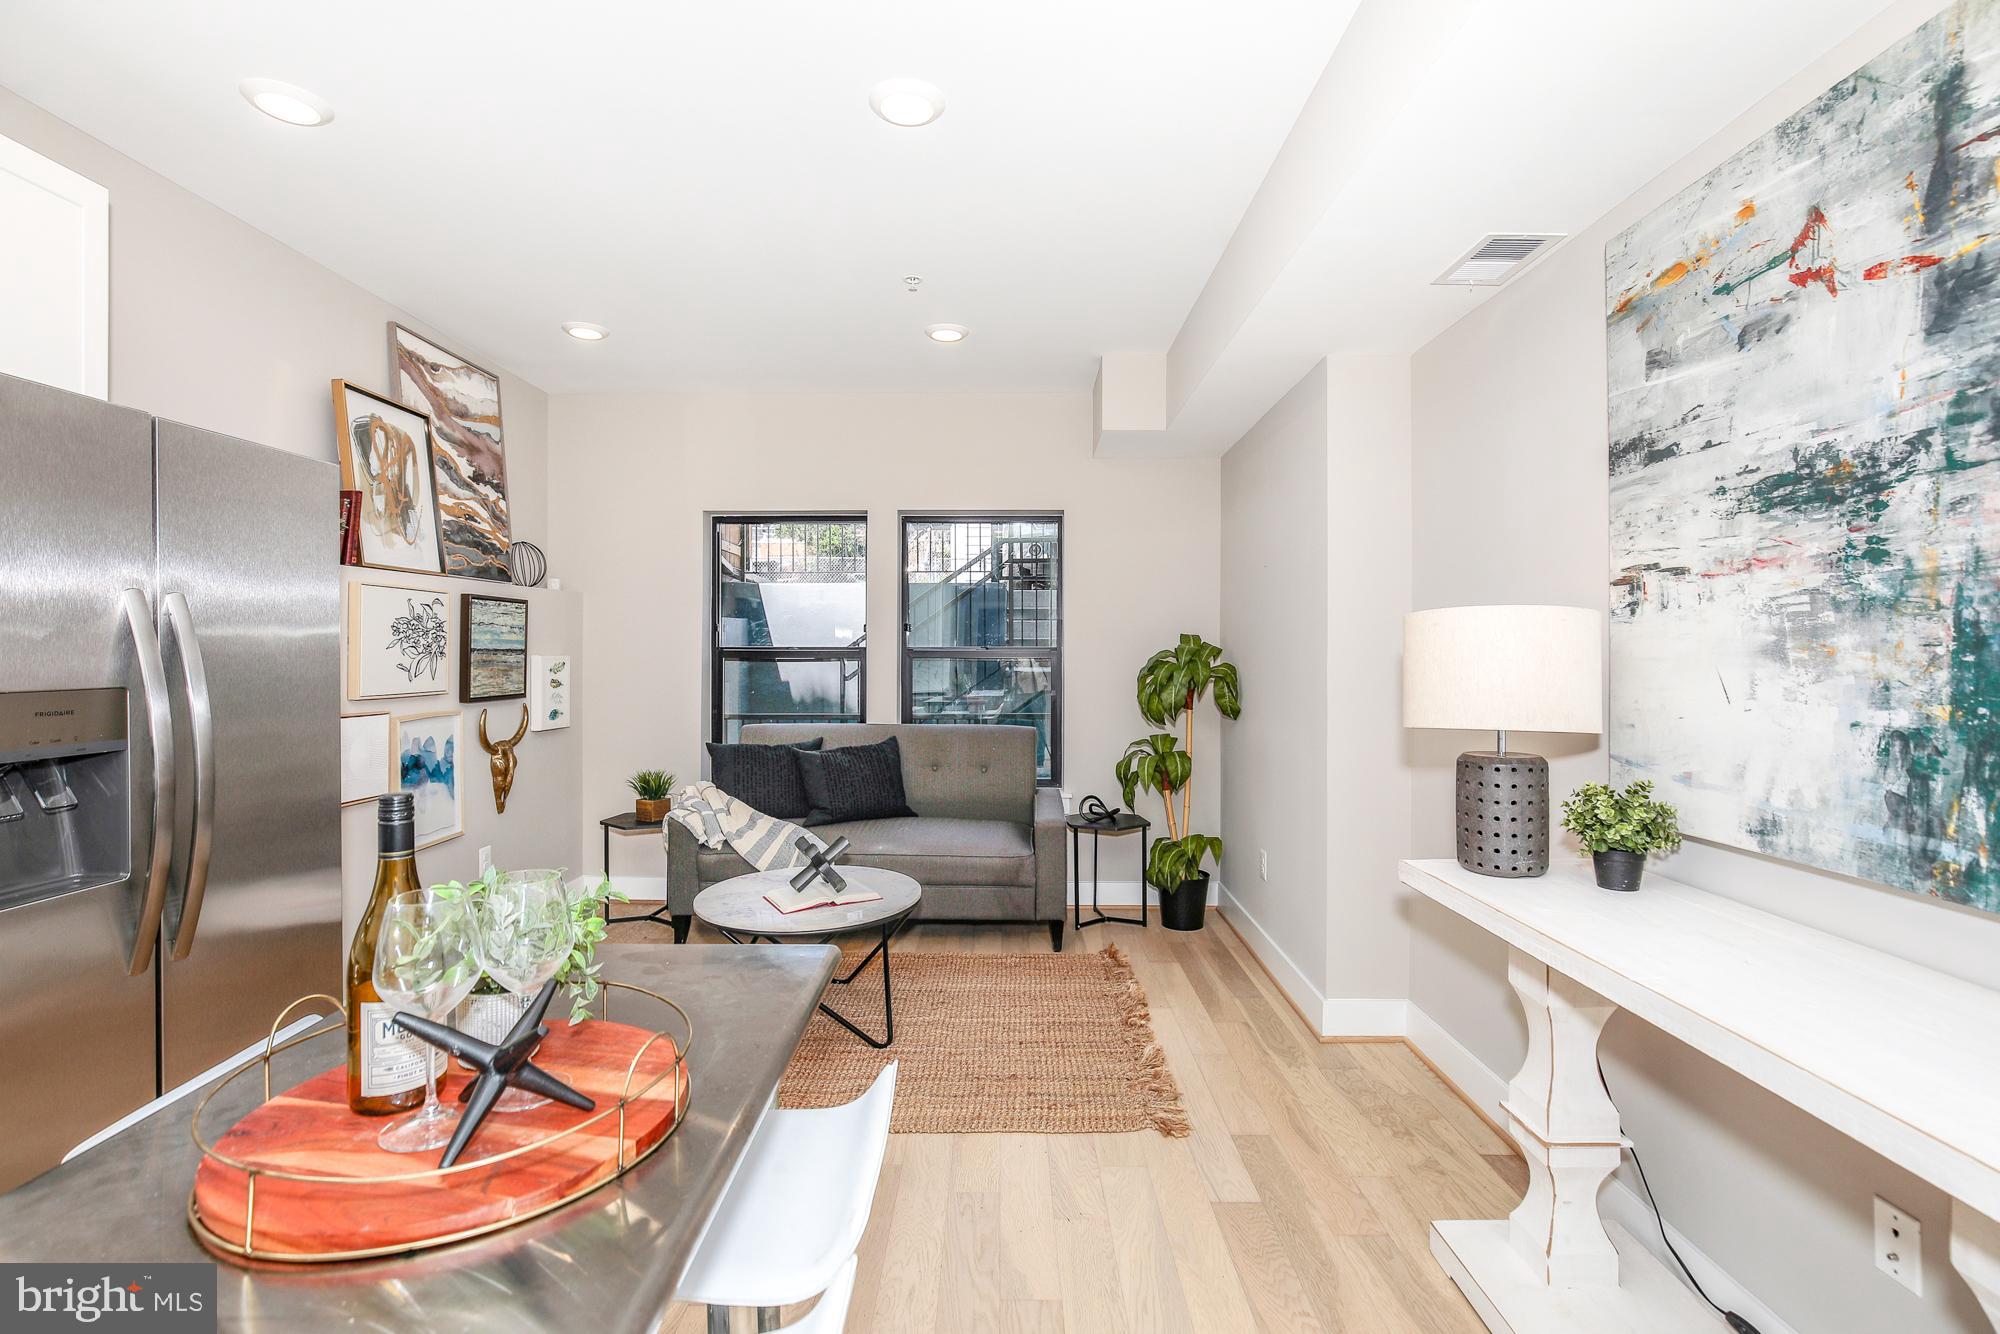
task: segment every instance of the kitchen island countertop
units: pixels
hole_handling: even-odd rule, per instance
[[[696,1027],[689,1058],[690,1099],[685,1121],[663,1147],[625,1176],[558,1210],[497,1233],[434,1250],[333,1265],[217,1265],[221,1328],[248,1330],[340,1328],[381,1331],[644,1331],[654,1327],[784,1072],[840,955],[833,946],[631,945],[600,946],[605,976],[659,992],[685,1008]],[[199,1154],[188,1131],[199,1092],[186,1096],[78,1157],[0,1198],[0,1258],[9,1261],[187,1262],[213,1259],[190,1233],[185,1209]],[[273,1087],[288,1088],[343,1058],[344,1044],[336,1032],[281,1053],[274,1063]],[[253,1072],[220,1094],[204,1116],[204,1129],[214,1136],[253,1106],[262,1090]],[[645,997],[616,992],[614,1018],[658,1024],[678,1037],[678,1019]]]

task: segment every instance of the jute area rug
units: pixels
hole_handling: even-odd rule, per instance
[[[843,1104],[861,1095],[890,1060],[899,1064],[891,1129],[902,1134],[1008,1132],[1055,1134],[1152,1130],[1169,1137],[1187,1136],[1190,1127],[1177,1084],[1154,1035],[1146,994],[1121,950],[1109,945],[1103,950],[1004,955],[895,950],[891,960],[897,1040],[886,1050],[870,1049],[823,1014],[815,1014],[779,1088],[779,1106],[808,1108]],[[879,960],[847,986],[829,986],[826,1002],[878,1037],[884,1029]],[[654,940],[656,934],[644,928],[613,927],[613,941]],[[843,974],[864,950],[852,949]]]

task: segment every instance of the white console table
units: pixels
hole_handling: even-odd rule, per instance
[[[1637,894],[1598,890],[1585,863],[1570,862],[1537,879],[1491,879],[1442,859],[1402,862],[1401,882],[1508,943],[1510,979],[1528,1015],[1529,1050],[1503,1106],[1531,1175],[1525,1197],[1508,1220],[1435,1221],[1432,1251],[1494,1332],[1713,1330],[1727,1327],[1646,1250],[1598,1217],[1597,1189],[1618,1164],[1624,1141],[1596,1065],[1597,1040],[1612,1011],[1621,1007],[1719,1061],[1951,1195],[1950,1260],[2000,1330],[2000,1027],[2000,993],[1650,873]]]

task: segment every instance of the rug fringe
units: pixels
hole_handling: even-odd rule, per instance
[[[1148,1120],[1162,1137],[1187,1138],[1192,1129],[1179,1087],[1153,1030],[1149,1002],[1143,987],[1125,954],[1114,944],[1107,944],[1102,952],[1110,964],[1109,974],[1119,991],[1119,1023],[1140,1041],[1140,1076],[1135,1082],[1144,1097]]]

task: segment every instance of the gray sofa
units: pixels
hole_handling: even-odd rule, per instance
[[[1061,951],[1068,876],[1064,815],[1058,791],[1036,786],[1036,731],[1025,727],[939,724],[749,724],[741,731],[744,743],[783,744],[822,737],[826,748],[898,739],[906,800],[917,816],[830,824],[813,829],[829,843],[844,835],[851,843],[844,862],[901,871],[919,881],[924,892],[915,920],[967,922],[1047,922],[1054,950]],[[694,898],[703,888],[754,869],[727,846],[705,850],[684,827],[671,820],[666,824],[668,860],[667,897],[677,942],[686,940]]]

